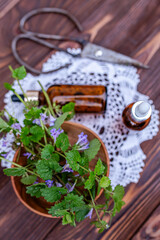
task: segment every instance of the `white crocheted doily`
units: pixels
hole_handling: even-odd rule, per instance
[[[149,97],[142,94],[137,91],[137,86],[139,82],[139,76],[137,73],[137,69],[131,66],[126,66],[95,61],[88,59],[74,58],[62,52],[58,52],[50,57],[43,65],[43,70],[46,71],[56,68],[65,64],[66,63],[73,63],[69,68],[65,68],[56,72],[48,74],[42,74],[38,76],[34,76],[28,73],[25,79],[21,81],[24,90],[41,90],[36,80],[40,80],[45,89],[54,84],[74,84],[103,85],[107,86],[108,91],[107,110],[105,114],[77,114],[72,121],[78,122],[90,128],[98,134],[105,144],[109,154],[110,160],[110,179],[111,177],[113,187],[120,183],[124,186],[132,182],[138,182],[144,163],[143,161],[146,157],[140,146],[142,142],[152,138],[157,134],[159,125],[158,112]],[[147,100],[152,106],[152,117],[149,125],[143,130],[139,132],[129,130],[122,124],[122,112],[126,105],[139,100]],[[5,107],[9,113],[15,116],[22,124],[23,120],[23,104],[19,103],[12,103],[11,98],[12,92],[9,91],[5,96],[4,101],[6,105]],[[8,151],[2,145],[2,140],[0,140],[0,151]],[[10,164],[2,160],[2,167],[10,167]],[[14,87],[20,94],[21,92],[16,81],[14,83]],[[10,150],[8,159],[13,159],[14,151]],[[80,52],[80,49],[68,49],[76,54]]]

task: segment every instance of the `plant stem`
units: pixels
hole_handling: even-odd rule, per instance
[[[30,150],[28,147],[24,146],[24,148],[28,151],[26,152],[30,152],[32,155],[36,155],[34,151]]]
[[[57,175],[56,176],[56,177],[59,181],[64,187],[65,188],[66,188],[65,184],[61,178]],[[83,194],[79,192],[75,187],[74,189],[80,196],[83,195]],[[86,201],[88,201],[84,196],[83,196]]]
[[[39,142],[37,143],[43,147],[45,147],[45,145]]]
[[[15,94],[24,105],[27,109],[27,106],[23,99],[21,97],[18,93],[14,91]]]
[[[25,166],[27,168],[32,165],[34,164],[32,163],[29,164]]]
[[[38,82],[39,84],[45,97],[48,104],[49,109],[53,116],[54,117],[56,117],[53,110],[51,102],[48,95],[40,82],[39,80]]]
[[[27,96],[24,91],[19,81],[19,79],[16,79],[21,90],[25,98],[28,100]]]
[[[88,172],[91,172],[89,170],[85,168],[80,165],[79,165],[82,169]]]
[[[45,144],[47,144],[47,140],[45,132],[44,124],[43,123],[41,118],[40,116],[40,121],[42,128],[44,131],[44,140]]]
[[[49,131],[48,132],[48,128],[44,125],[44,127],[48,135],[53,139],[53,138]]]
[[[65,184],[61,178],[57,175],[56,176],[56,177],[62,185],[66,188]]]
[[[4,110],[7,114],[10,119],[12,117],[13,118],[13,116],[11,116],[7,110],[5,108]],[[14,119],[15,119],[15,118],[14,117]]]
[[[101,222],[101,220],[99,216],[98,212],[96,208],[96,205],[95,205],[93,197],[90,190],[88,190],[91,197],[92,203],[97,215],[99,221]]]
[[[56,153],[65,158],[67,157],[63,154],[62,154],[59,152],[55,150],[55,154]]]
[[[2,159],[10,163],[11,163],[16,166],[20,168],[22,168],[26,170],[28,172],[39,177],[41,177],[39,175],[34,172],[31,171],[25,167],[22,166],[16,163],[4,158],[0,156],[0,159]]]

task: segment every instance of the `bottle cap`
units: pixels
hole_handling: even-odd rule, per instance
[[[39,91],[33,90],[29,90],[26,92],[27,100],[26,98],[23,100],[28,101],[26,100],[31,101],[38,101],[39,99]]]
[[[143,101],[139,101],[135,103],[134,103],[131,110],[132,114],[132,118],[133,117],[135,121],[141,122],[147,120],[151,115],[152,111],[151,106],[148,102]]]
[[[38,101],[39,99],[39,91],[33,90],[28,90],[26,93],[27,99],[23,96],[25,95],[20,94],[21,97],[25,102],[33,100],[31,101]],[[18,97],[14,94],[11,96],[12,101],[15,102],[21,102]]]

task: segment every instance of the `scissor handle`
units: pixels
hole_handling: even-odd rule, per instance
[[[82,26],[78,20],[70,13],[67,11],[63,9],[55,8],[38,8],[40,9],[35,9],[31,11],[24,15],[20,21],[20,29],[22,32],[31,34],[37,37],[46,39],[63,40],[71,40],[79,43],[82,45],[84,45],[85,40],[72,37],[63,36],[59,35],[39,33],[31,31],[26,30],[24,27],[25,24],[27,20],[34,16],[41,13],[55,13],[64,15],[70,19],[74,24],[79,31],[82,32],[83,30]]]
[[[21,65],[25,66],[27,69],[36,74],[41,74],[41,73],[45,74],[57,71],[58,70],[68,67],[71,63],[66,64],[60,67],[53,70],[47,71],[44,72],[36,69],[32,67],[20,58],[20,57],[17,51],[17,44],[18,40],[23,39],[28,39],[41,44],[52,49],[58,50],[66,52],[71,55],[72,55],[71,53],[67,52],[67,50],[58,47],[48,42],[41,39],[35,38],[37,37],[30,35],[32,34],[19,34],[12,40],[11,49],[12,47],[12,52],[14,56],[19,63]]]

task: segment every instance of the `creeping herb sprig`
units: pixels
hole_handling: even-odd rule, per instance
[[[43,197],[48,203],[56,203],[48,209],[48,213],[57,217],[62,217],[62,225],[69,224],[76,227],[76,223],[81,221],[88,217],[91,219],[94,212],[97,216],[97,220],[91,222],[102,232],[110,226],[112,218],[119,212],[124,204],[123,199],[124,193],[124,189],[121,185],[117,185],[113,190],[111,184],[111,180],[106,175],[107,171],[107,167],[103,160],[99,158],[94,167],[90,168],[90,162],[95,158],[99,151],[101,145],[97,138],[89,142],[88,137],[83,132],[76,136],[77,140],[71,146],[68,136],[61,127],[65,120],[70,119],[74,114],[74,103],[69,103],[62,107],[58,106],[54,103],[52,104],[46,92],[40,82],[39,83],[49,106],[38,107],[28,100],[26,103],[16,91],[11,84],[5,83],[5,87],[9,90],[13,91],[25,106],[24,116],[25,117],[22,125],[12,116],[5,110],[2,113],[0,119],[0,130],[3,134],[3,146],[12,146],[13,149],[19,149],[19,152],[16,163],[8,160],[9,152],[0,152],[0,159],[3,159],[13,164],[13,168],[4,169],[4,173],[9,176],[17,176],[21,177],[21,181],[26,187],[26,193],[37,198]],[[21,85],[20,80],[26,76],[26,71],[23,66],[14,70],[11,66],[12,77],[17,80],[19,86],[26,99],[25,93]],[[105,200],[105,204],[98,204],[96,199],[102,189]],[[18,159],[22,154],[26,159],[26,166],[20,166]],[[8,116],[7,122],[2,118],[5,111]],[[107,222],[105,221],[105,215],[109,215],[111,221]],[[109,205],[111,198],[114,203],[112,210]]]

